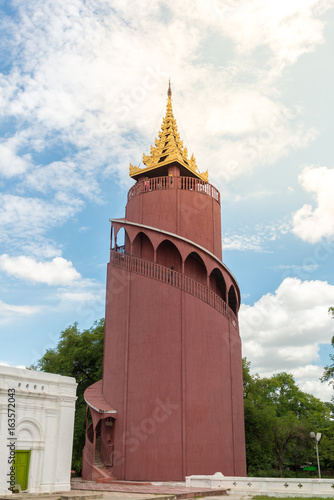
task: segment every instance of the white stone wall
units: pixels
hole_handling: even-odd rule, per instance
[[[16,450],[31,450],[28,483],[28,493],[44,493],[66,491],[70,491],[70,481],[76,389],[77,385],[74,378],[12,367],[0,366],[0,495],[10,494],[8,481],[10,469],[8,444],[13,438]],[[15,436],[9,436],[8,413],[8,392],[11,388],[15,389]]]
[[[240,477],[232,477],[224,476],[220,472],[210,476],[205,476],[195,475],[186,477],[186,486],[191,487],[220,488],[228,490],[231,493],[243,495],[266,495],[276,497],[286,497],[290,496],[305,497],[330,497],[334,495],[334,479],[282,478]]]

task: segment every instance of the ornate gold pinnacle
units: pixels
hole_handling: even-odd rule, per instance
[[[194,156],[193,154],[189,160],[187,148],[183,144],[178,131],[176,121],[173,114],[171,95],[172,95],[170,80],[167,95],[168,96],[167,103],[166,114],[162,122],[162,125],[154,146],[151,146],[149,155],[143,154],[143,162],[146,168],[141,168],[134,166],[130,163],[130,176],[134,177],[157,168],[174,163],[181,165],[203,181],[208,182],[208,172],[199,173]]]

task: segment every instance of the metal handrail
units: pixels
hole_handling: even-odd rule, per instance
[[[128,193],[128,202],[134,197],[140,194],[160,190],[174,190],[176,189],[194,191],[202,193],[211,197],[217,201],[220,205],[220,193],[214,186],[197,178],[189,177],[179,177],[165,176],[163,177],[157,177],[149,178],[138,181],[135,185],[131,187]]]
[[[93,428],[93,424],[91,423],[87,430],[87,432],[85,438],[85,444],[83,452],[87,462],[90,466],[94,465],[95,457],[95,451],[93,442],[92,437]]]
[[[182,290],[202,300],[207,303],[219,312],[231,320],[236,326],[238,322],[236,315],[223,299],[208,287],[185,275],[176,271],[156,263],[139,258],[119,253],[112,250],[110,254],[110,263],[117,267],[158,280]]]

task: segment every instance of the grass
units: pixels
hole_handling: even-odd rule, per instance
[[[274,497],[258,495],[256,496],[252,496],[252,500],[273,500]],[[333,500],[333,497],[317,497],[314,496],[310,497],[310,500]],[[306,500],[306,497],[284,497],[284,500]]]

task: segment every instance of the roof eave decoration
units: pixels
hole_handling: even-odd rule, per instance
[[[151,146],[150,155],[143,154],[143,162],[146,167],[142,168],[134,166],[130,163],[130,169],[129,173],[130,177],[137,177],[160,167],[174,163],[181,165],[194,175],[205,182],[208,182],[208,171],[200,174],[193,154],[189,159],[187,148],[183,146],[183,142],[181,141],[177,127],[176,121],[173,115],[171,96],[171,89],[169,84],[166,114],[163,120],[162,125],[154,146]]]

